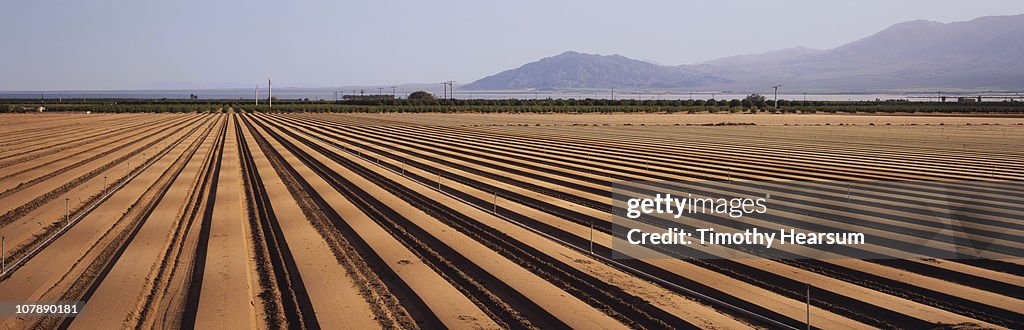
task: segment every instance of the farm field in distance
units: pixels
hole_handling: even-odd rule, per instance
[[[213,113],[56,113],[0,114],[0,235],[4,239],[0,302],[85,302],[78,317],[2,316],[3,328],[447,328],[805,328],[808,315],[814,328],[1024,328],[1024,259],[783,259],[760,256],[747,259],[612,259],[612,184],[621,181],[846,181],[863,188],[858,208],[878,214],[861,228],[888,231],[898,239],[913,240],[909,232],[933,225],[917,206],[931,203],[980,204],[984,212],[965,207],[963,212],[983,220],[963,224],[982,240],[1020,251],[1024,244],[1024,204],[986,201],[994,195],[1024,201],[1024,191],[999,190],[988,183],[1024,181],[1024,115],[719,114],[301,113],[250,112],[238,106]],[[941,201],[931,192],[907,188],[867,189],[867,181],[970,181],[980,190],[945,192]],[[795,219],[808,212],[831,212],[795,202],[788,211]],[[733,226],[724,217],[710,222],[719,227]],[[795,247],[785,251],[798,255],[808,252]]]

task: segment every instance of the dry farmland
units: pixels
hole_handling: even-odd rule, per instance
[[[4,238],[4,272],[0,280],[0,302],[86,302],[78,317],[3,316],[3,328],[356,328],[748,328],[805,327],[805,291],[811,290],[810,321],[815,328],[1024,328],[1024,260],[848,259],[675,259],[611,260],[611,184],[623,180],[841,180],[845,181],[976,180],[977,190],[946,198],[985,209],[968,226],[981,235],[1001,233],[995,243],[1010,249],[1024,249],[1024,205],[990,199],[1024,200],[1024,191],[1007,191],[985,185],[993,181],[1024,181],[1024,119],[1018,117],[785,115],[605,115],[244,113],[243,108],[215,114],[9,114],[0,116],[0,233]],[[863,225],[867,231],[883,228],[898,239],[904,232],[931,225],[915,206],[927,203],[931,192],[895,187],[860,193],[861,202],[883,201],[900,209]],[[790,204],[795,218],[804,205],[796,201]],[[592,234],[595,256],[588,253]],[[806,253],[796,246],[787,253]]]

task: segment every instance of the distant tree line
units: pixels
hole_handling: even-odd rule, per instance
[[[854,101],[816,101],[778,100],[779,110],[775,110],[774,101],[757,94],[753,94],[742,99],[720,100],[713,99],[679,100],[537,99],[445,99],[428,98],[373,100],[317,101],[280,99],[274,101],[273,108],[262,102],[257,106],[246,100],[104,99],[88,99],[83,103],[45,103],[47,111],[109,112],[118,113],[149,112],[157,113],[170,112],[214,112],[232,108],[243,111],[264,112],[434,112],[506,112],[511,113],[534,112],[579,113],[642,112],[694,113],[703,112],[758,112],[775,111],[786,113],[908,113],[919,112],[952,113],[1024,113],[1024,102],[911,102],[904,100]],[[1,99],[0,112],[22,112],[40,106],[36,101],[23,99]]]

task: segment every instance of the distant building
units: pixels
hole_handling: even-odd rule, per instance
[[[394,95],[380,94],[374,95],[343,95],[342,99],[345,100],[389,100],[394,99]]]
[[[957,100],[958,102],[963,103],[979,102],[980,101],[980,97],[974,98],[976,97],[958,97]]]

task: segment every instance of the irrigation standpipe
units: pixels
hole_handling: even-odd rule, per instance
[[[806,324],[807,330],[811,330],[810,317],[810,287],[809,283],[805,283],[806,287]]]
[[[590,224],[590,236],[589,241],[590,247],[589,246],[590,252],[591,256],[592,255],[594,254],[593,249],[593,237],[594,223],[594,219],[591,219]]]

